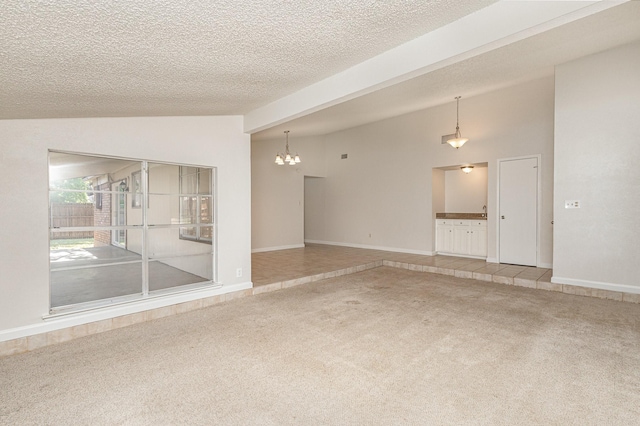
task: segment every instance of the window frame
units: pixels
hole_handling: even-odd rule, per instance
[[[181,227],[179,231],[179,239],[213,245],[213,238],[203,237],[201,230],[203,226],[207,227],[211,226],[213,234],[214,216],[213,212],[214,210],[213,205],[214,199],[213,195],[214,185],[214,168],[210,167],[202,167],[181,165],[179,168],[179,216],[182,221],[183,216],[183,197],[195,198],[195,214],[190,216],[195,217],[195,223],[191,223],[187,226]],[[195,168],[195,178],[196,187],[194,193],[183,193],[183,178],[192,174],[183,174],[183,168]],[[202,224],[201,220],[202,197],[204,196],[211,199],[211,223]],[[209,170],[209,182],[208,186],[210,190],[207,194],[200,194],[201,170]],[[195,227],[196,235],[194,236],[186,234],[184,229]]]
[[[85,230],[94,232],[119,230],[130,231],[141,231],[142,243],[140,249],[142,272],[141,293],[112,296],[85,301],[53,305],[52,273],[62,270],[85,269],[90,266],[75,266],[53,269],[49,259],[49,314],[45,317],[50,317],[118,305],[124,303],[135,302],[152,297],[161,297],[170,294],[212,286],[219,286],[218,273],[217,236],[215,218],[217,196],[214,184],[217,174],[217,168],[213,166],[194,165],[153,160],[144,160],[128,157],[107,156],[99,154],[48,149],[48,203],[49,209],[48,222],[48,242],[51,247],[52,237],[56,232]],[[148,252],[149,233],[156,229],[169,228],[178,228],[179,235],[183,227],[179,224],[155,225],[147,223],[147,215],[149,211],[149,164],[194,168],[208,171],[210,188],[207,194],[199,194],[198,205],[201,196],[209,197],[211,221],[202,225],[211,228],[211,238],[207,241],[189,241],[196,242],[207,242],[211,247],[210,254],[209,275],[203,276],[204,281],[192,284],[177,284],[169,288],[150,289],[149,268],[151,262],[163,262],[163,258],[151,258]],[[51,194],[57,192],[85,192],[93,197],[94,210],[103,210],[105,197],[112,198],[123,194],[132,198],[139,194],[141,220],[140,224],[108,225],[97,225],[78,227],[54,226],[51,214]],[[111,186],[111,174],[104,172],[109,180],[109,187],[101,190],[99,185],[86,190],[66,189],[56,189],[52,187],[50,178],[52,171],[51,154],[61,154],[73,156],[82,156],[135,163],[140,164],[140,170],[132,173],[140,177],[140,188],[135,190],[129,186],[134,180],[133,174],[117,179],[124,183],[124,188],[115,190]],[[165,259],[191,258],[202,254],[187,253],[164,258]],[[125,200],[124,207],[135,209],[134,204]],[[138,261],[113,262],[113,265],[132,263],[138,263]],[[157,195],[180,195],[180,190],[175,194],[154,194]],[[201,216],[197,216],[198,224]],[[124,250],[128,249],[125,243]]]

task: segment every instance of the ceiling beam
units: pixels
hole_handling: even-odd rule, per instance
[[[244,118],[244,132],[255,133],[378,90],[419,76],[524,39],[624,3],[630,0],[612,1],[519,1],[503,0],[445,26],[385,52],[348,69],[247,113]]]

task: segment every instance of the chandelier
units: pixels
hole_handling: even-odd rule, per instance
[[[275,164],[280,165],[284,165],[286,162],[290,165],[294,165],[301,162],[300,156],[296,153],[295,156],[290,155],[288,138],[289,134],[289,130],[283,132],[286,134],[286,148],[284,154],[278,152],[275,159]]]
[[[459,99],[462,97],[460,96],[455,97],[457,104],[457,112],[456,127],[456,131],[452,138],[446,141],[452,146],[457,149],[464,145],[469,139],[467,138],[463,138],[460,131],[458,122],[459,114]]]

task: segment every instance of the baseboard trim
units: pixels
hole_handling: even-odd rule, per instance
[[[261,248],[253,249],[252,248],[251,253],[256,253],[274,251],[290,249],[299,248],[303,248],[306,246],[303,244],[294,244],[296,245],[291,245],[277,246]]]
[[[422,255],[433,256],[433,252],[429,251],[425,251],[409,249],[405,249],[390,247],[359,244],[326,241],[314,240],[305,240],[305,243],[316,244],[339,246],[357,248],[369,249],[401,253]]]
[[[610,283],[577,279],[553,276],[551,280],[552,283],[559,284],[583,287],[627,293],[636,294],[640,294],[640,287],[621,284]]]
[[[436,255],[447,256],[456,257],[467,258],[471,259],[484,260],[486,261],[486,258],[481,256],[477,256],[464,254],[455,253],[441,252],[435,252]]]
[[[249,289],[253,287],[252,281],[237,284],[204,288],[174,294],[166,295],[133,301],[114,306],[107,306],[86,311],[72,312],[57,316],[44,315],[41,322],[25,326],[0,331],[0,342],[32,336],[114,318],[179,304]]]
[[[552,264],[550,263],[541,263],[536,267],[548,269],[552,269]]]
[[[499,263],[498,259],[496,258],[491,258],[487,257],[486,262],[489,263]]]

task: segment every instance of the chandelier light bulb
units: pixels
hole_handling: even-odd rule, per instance
[[[285,151],[284,153],[278,153],[276,156],[275,163],[278,165],[284,165],[286,162],[290,165],[294,165],[301,162],[300,156],[296,153],[294,157],[290,153],[288,139],[289,130],[284,132],[286,136],[286,140]]]

